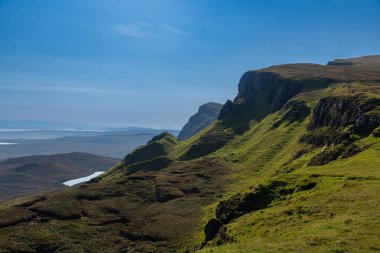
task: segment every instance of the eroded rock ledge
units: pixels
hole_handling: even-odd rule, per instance
[[[327,97],[320,100],[314,111],[309,125],[307,130],[313,130],[320,127],[324,127],[337,128],[352,125],[354,126],[354,132],[361,134],[369,134],[380,125],[380,114],[375,111],[376,107],[380,107],[380,99],[373,98],[369,99],[352,96],[347,97],[343,97]]]

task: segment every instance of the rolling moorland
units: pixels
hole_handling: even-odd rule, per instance
[[[357,58],[330,61],[327,65],[309,64],[286,64],[246,72],[239,81],[237,97],[223,106],[218,120],[188,140],[182,142],[169,133],[162,133],[129,154],[118,164],[99,177],[88,183],[54,192],[10,200],[0,205],[0,252],[259,252],[378,252],[380,248],[380,197],[380,55]]]
[[[30,156],[14,158],[10,158],[0,162],[0,201],[16,196],[38,193],[60,189],[65,187],[62,183],[68,180],[89,175],[96,171],[106,170],[119,162],[119,159],[99,156],[86,153],[73,152],[65,154]]]

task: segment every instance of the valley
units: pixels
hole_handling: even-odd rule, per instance
[[[15,158],[9,158],[0,162],[0,202],[18,196],[29,195],[35,193],[50,191],[60,189],[66,187],[62,184],[68,180],[89,175],[98,170],[104,170],[118,163],[121,160],[114,158],[98,156],[86,153],[73,152],[64,154],[52,155],[27,156]]]

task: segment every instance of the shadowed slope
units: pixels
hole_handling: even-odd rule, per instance
[[[222,105],[217,103],[211,102],[205,104],[200,106],[197,113],[191,116],[189,120],[183,127],[178,136],[179,140],[184,140],[188,139],[196,134],[208,126],[218,118],[222,107]]]

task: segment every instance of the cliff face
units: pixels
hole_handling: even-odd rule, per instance
[[[185,140],[188,139],[202,130],[208,126],[218,118],[222,105],[217,103],[211,102],[210,102],[200,106],[197,113],[191,116],[189,120],[184,126],[177,137],[181,140]]]
[[[274,70],[273,72],[269,69],[262,71],[250,71],[245,73],[240,80],[238,87],[238,94],[236,99],[243,99],[264,93],[268,94],[267,102],[271,112],[277,111],[293,96],[303,91],[326,87],[334,81],[328,78],[313,77],[309,77],[306,79],[295,79],[282,76]]]
[[[380,108],[380,99],[374,98],[370,99],[363,97],[355,97],[350,96],[346,97],[327,97],[320,100],[317,106],[314,110],[308,129],[309,131],[319,127],[323,127],[338,128],[352,125],[355,132],[359,134],[367,134],[371,132],[380,125],[380,114],[377,112]]]
[[[279,74],[272,72],[263,72],[251,71],[245,73],[242,77],[238,85],[238,94],[237,99],[245,98],[259,94],[265,92],[269,92],[268,103],[271,111],[274,111],[282,107],[283,104],[291,97],[299,92],[301,88],[300,84],[295,82],[293,83],[289,80],[282,78]]]
[[[238,114],[243,104],[247,104],[250,99],[265,98],[265,108],[262,108],[270,113],[278,110],[291,98],[297,94],[304,92],[321,89],[325,88],[337,83],[368,82],[380,82],[380,56],[369,56],[350,59],[330,61],[327,65],[309,64],[288,64],[272,66],[267,68],[246,72],[241,78],[238,85],[238,94],[233,102],[227,102],[222,109],[220,118],[226,118],[230,114]]]

